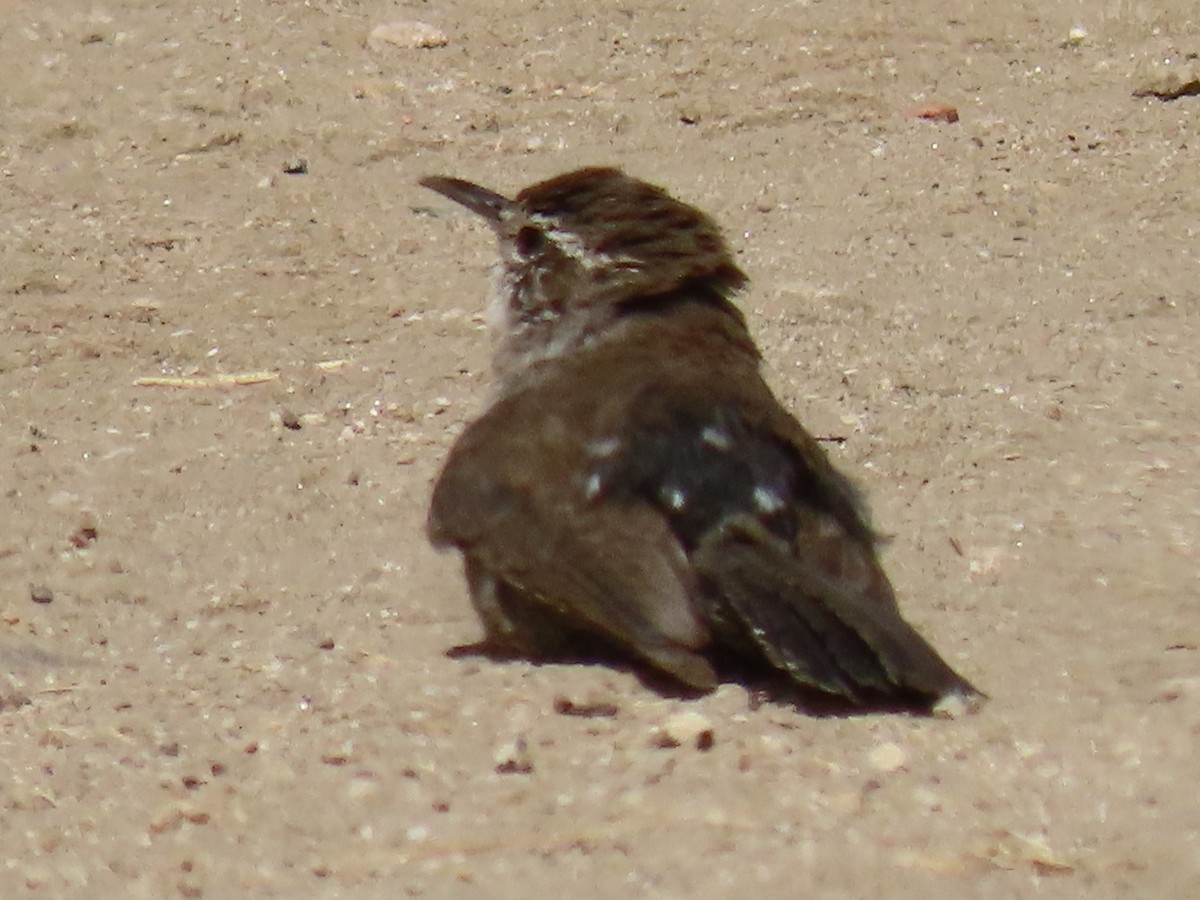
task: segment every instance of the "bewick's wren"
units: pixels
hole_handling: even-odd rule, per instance
[[[730,296],[747,282],[711,218],[660,189],[614,169],[589,167],[531,186],[510,199],[463,180],[433,176],[421,183],[480,215],[498,235],[500,253],[487,315],[495,336],[496,391],[488,408],[456,442],[434,491],[427,530],[435,545],[462,551],[470,593],[486,632],[484,650],[551,660],[585,647],[601,647],[641,661],[694,689],[712,689],[729,659],[742,669],[780,670],[798,683],[872,706],[901,702],[929,705],[951,694],[973,703],[980,695],[901,618],[857,492],[833,467],[819,445],[779,403],[761,378],[759,352]]]

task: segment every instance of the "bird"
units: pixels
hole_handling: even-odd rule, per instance
[[[433,487],[426,532],[434,547],[461,553],[469,595],[485,634],[474,650],[497,658],[548,661],[593,658],[625,662],[686,693],[702,694],[746,672],[849,707],[935,709],[952,701],[974,709],[985,695],[959,675],[903,617],[878,555],[880,544],[859,489],[833,465],[821,445],[775,397],[762,376],[762,355],[734,298],[749,283],[713,218],[662,189],[614,167],[586,167],[531,185],[511,198],[458,177],[430,176],[419,183],[481,217],[496,235],[498,251],[484,317],[492,337],[493,386],[482,413],[457,437]]]

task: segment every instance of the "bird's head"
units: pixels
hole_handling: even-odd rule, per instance
[[[488,308],[488,323],[500,341],[496,363],[502,377],[506,368],[522,368],[588,344],[627,313],[692,286],[725,298],[747,282],[716,225],[709,216],[669,195],[666,191],[612,168],[584,168],[532,185],[511,199],[465,180],[431,176],[420,183],[482,216],[498,235],[500,255]]]

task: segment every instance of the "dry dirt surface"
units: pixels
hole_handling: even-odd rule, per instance
[[[1019,2],[572,3],[453,0],[439,3],[0,1],[0,672],[0,897],[886,897],[1200,897],[1200,627],[1197,616],[1200,508],[1200,96],[1163,100],[1138,83],[1138,71],[1196,64],[1200,26],[1195,0]],[[447,658],[446,649],[479,637],[455,558],[435,555],[423,538],[424,508],[441,459],[486,397],[488,346],[480,314],[493,247],[484,227],[415,183],[422,174],[458,174],[508,192],[569,168],[614,162],[714,214],[754,281],[742,300],[779,394],[868,491],[904,609],[954,665],[992,696],[980,714],[949,720],[892,715],[821,718],[729,685],[697,701],[661,696],[619,670]],[[955,106],[957,123],[914,116],[919,106]],[[400,20],[429,25],[367,41],[374,28]]]

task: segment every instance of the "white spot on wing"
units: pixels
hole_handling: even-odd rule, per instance
[[[621,447],[621,442],[619,438],[615,437],[609,437],[599,440],[589,442],[587,446],[587,451],[590,456],[597,458],[605,458],[610,457],[616,453]]]
[[[599,473],[592,473],[587,478],[584,485],[584,493],[587,500],[593,500],[600,495],[603,489],[603,482]]]
[[[666,485],[661,488],[659,493],[662,500],[669,508],[676,512],[682,511],[686,504],[687,500],[685,493],[679,486],[673,485]]]
[[[704,427],[701,433],[701,438],[702,442],[714,448],[722,451],[726,451],[730,449],[732,445],[732,440],[730,435],[725,430],[715,426]]]
[[[784,499],[775,491],[769,488],[761,486],[755,486],[753,493],[753,500],[758,509],[763,513],[769,515],[779,512],[785,507]]]

